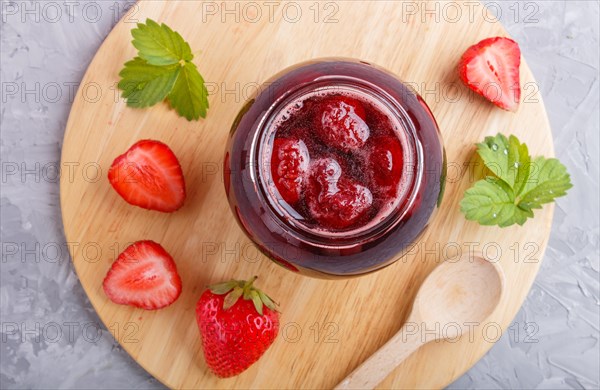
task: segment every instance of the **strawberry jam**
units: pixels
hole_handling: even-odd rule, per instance
[[[286,107],[275,117],[271,126],[272,148],[266,148],[262,161],[271,167],[271,177],[265,180],[275,186],[268,189],[272,197],[281,199],[287,203],[283,208],[295,216],[296,223],[305,228],[328,233],[363,229],[382,220],[404,199],[409,188],[407,183],[414,174],[414,154],[400,122],[394,119],[394,114],[368,95],[350,86],[339,85],[335,88],[328,87],[311,91]]]
[[[262,252],[280,264],[293,265],[285,268],[315,276],[348,276],[373,271],[391,263],[401,256],[401,252],[417,238],[427,225],[441,198],[445,176],[445,159],[438,128],[430,111],[421,98],[388,72],[363,62],[349,60],[325,59],[302,64],[286,70],[264,85],[254,98],[247,102],[233,124],[227,149],[224,173],[228,198],[240,225]]]

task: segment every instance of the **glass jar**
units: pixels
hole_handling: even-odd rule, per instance
[[[442,199],[446,170],[446,161],[440,133],[433,115],[421,97],[386,70],[362,61],[337,58],[325,58],[302,63],[286,69],[267,81],[242,108],[232,126],[224,160],[224,182],[229,204],[242,229],[264,254],[277,263],[292,271],[319,277],[342,277],[362,274],[379,269],[399,259],[404,249],[416,241],[427,226]],[[330,126],[324,134],[325,115],[322,107],[331,111],[332,101],[342,109],[333,112],[337,115],[347,115],[337,122],[353,130],[358,122],[365,128],[360,137],[342,135],[355,144],[337,143]],[[290,157],[275,150],[282,141],[289,142],[294,141],[296,164],[292,182],[277,176],[280,168],[288,165],[272,168],[271,164],[281,164],[279,157]],[[390,144],[401,145],[401,167],[395,166],[398,179],[391,187],[378,187],[378,183],[389,183],[394,155],[388,149]],[[290,198],[286,189],[280,186],[282,179],[299,186]],[[335,169],[318,171],[319,167],[331,161]],[[384,156],[384,164],[377,163],[374,156]],[[330,174],[329,179],[323,179],[319,174]]]

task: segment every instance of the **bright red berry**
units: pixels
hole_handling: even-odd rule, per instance
[[[375,139],[372,139],[373,145],[368,152],[368,164],[370,171],[370,175],[373,181],[375,189],[383,195],[390,197],[395,197],[397,192],[403,169],[403,151],[400,141],[395,137],[386,136]]]
[[[331,158],[323,158],[314,162],[311,167],[306,196],[308,208],[312,217],[324,227],[335,229],[343,229],[352,225],[366,214],[373,202],[373,198],[370,190],[342,174],[342,168],[336,160]]]
[[[516,111],[519,105],[521,91],[519,70],[521,58],[520,48],[516,42],[511,39],[502,37],[485,39],[467,49],[460,61],[458,68],[461,80],[473,90],[501,108],[511,111]]]
[[[147,209],[165,212],[172,212],[180,208],[183,204],[186,196],[184,179],[181,167],[175,155],[169,147],[162,142],[151,140],[142,140],[131,146],[126,152],[115,159],[108,172],[109,181],[113,187],[125,201],[133,205]]]
[[[151,310],[163,308],[171,304],[179,297],[182,288],[181,280],[172,257],[158,243],[151,241],[139,241],[126,248],[112,265],[103,282],[103,289],[111,301],[144,309]]]
[[[323,141],[328,145],[342,150],[347,152],[361,148],[369,138],[370,130],[365,121],[366,115],[364,107],[358,100],[344,96],[336,95],[322,102],[317,109],[319,110],[315,118],[315,126],[316,132]]]
[[[278,333],[279,327],[279,312],[275,310],[275,304],[267,295],[253,286],[255,277],[248,281],[240,281],[234,280],[209,287],[201,296],[196,307],[196,317],[201,335],[204,355],[207,366],[219,377],[229,377],[237,375],[244,371],[261,357],[274,341]]]
[[[304,182],[304,176],[308,169],[310,157],[307,147],[303,141],[295,139],[280,138],[274,140],[271,162],[271,173],[276,186],[283,199],[288,203],[293,205],[299,200]]]

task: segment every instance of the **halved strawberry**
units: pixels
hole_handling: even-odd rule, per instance
[[[519,71],[521,56],[518,44],[511,39],[503,37],[485,39],[467,49],[460,61],[458,68],[461,80],[473,90],[501,108],[511,111],[516,111],[520,101],[520,80]]]
[[[149,310],[159,309],[170,305],[179,297],[182,287],[180,277],[177,272],[176,266],[172,258],[158,243],[151,241],[138,241],[126,248],[112,265],[103,282],[103,289],[110,300],[118,304],[123,304]]]
[[[130,204],[147,209],[165,212],[172,212],[180,208],[183,204],[186,196],[184,179],[181,167],[175,155],[169,147],[162,142],[151,140],[141,140],[130,147],[126,152],[115,159],[108,172],[109,181],[115,190]]]

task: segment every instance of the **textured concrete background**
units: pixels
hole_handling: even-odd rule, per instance
[[[2,83],[1,130],[2,185],[1,190],[1,227],[2,257],[0,279],[0,313],[2,325],[0,388],[163,388],[160,384],[134,362],[121,348],[101,323],[86,297],[72,268],[63,235],[59,204],[59,187],[55,169],[59,164],[62,138],[74,92],[96,50],[123,12],[126,4],[121,1],[87,2],[2,2],[1,43],[1,77]],[[557,156],[567,165],[575,185],[567,197],[558,200],[549,248],[534,286],[512,326],[481,361],[453,384],[450,388],[598,388],[600,359],[599,267],[599,5],[596,1],[511,1],[491,4],[496,13],[501,10],[501,21],[520,44],[523,54],[538,80],[552,126]]]

